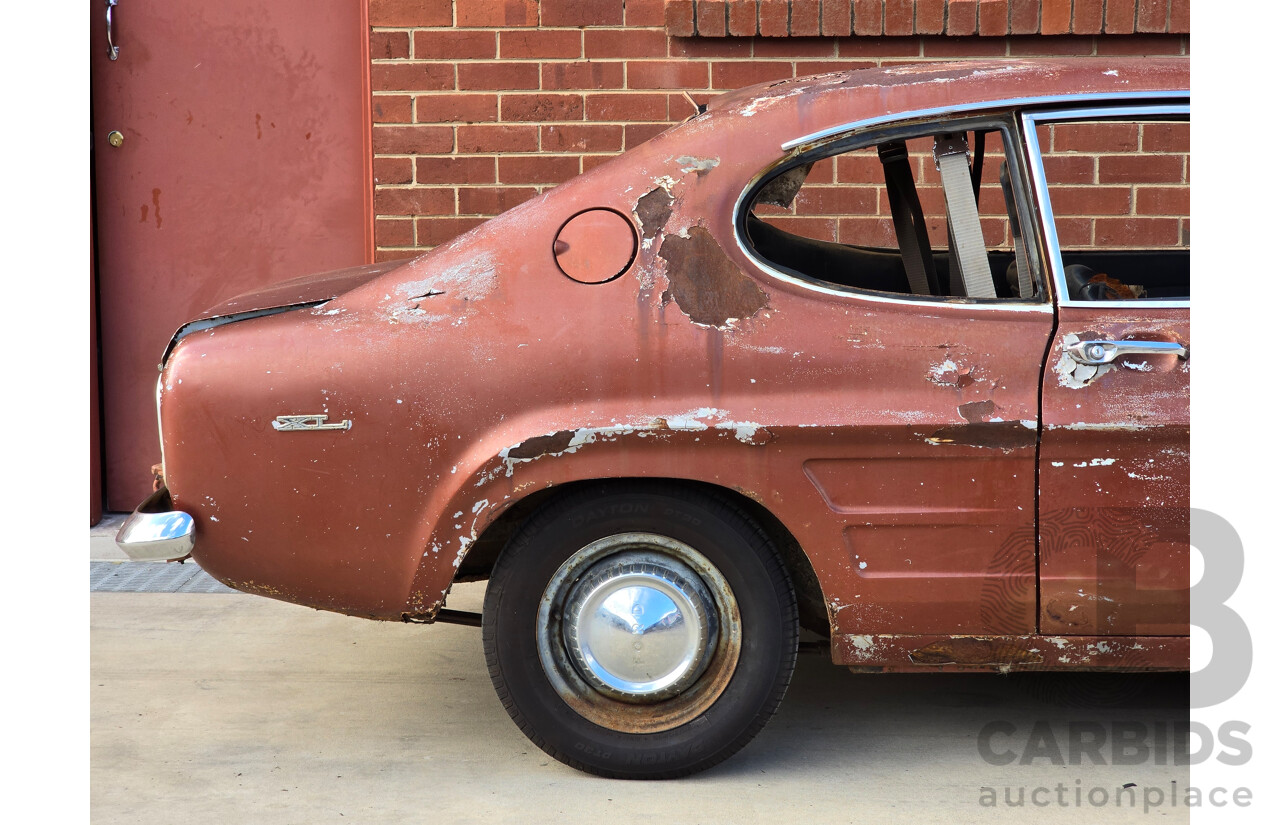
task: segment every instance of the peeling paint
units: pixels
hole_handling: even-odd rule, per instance
[[[999,422],[992,421],[949,426],[938,429],[925,439],[928,443],[936,445],[958,445],[998,449],[1006,451],[1034,446],[1037,441],[1037,434],[1034,428],[1028,428],[1023,421]]]
[[[679,164],[681,172],[687,174],[694,171],[699,178],[704,176],[711,170],[717,167],[720,163],[719,158],[701,158],[685,155],[674,159],[677,164]]]
[[[662,229],[670,218],[674,201],[669,191],[660,187],[654,187],[637,201],[634,213],[641,226],[643,238],[647,240],[655,237]]]
[[[664,293],[664,301],[669,297],[695,323],[717,328],[731,328],[733,322],[750,318],[767,305],[767,296],[759,286],[728,258],[712,236],[703,226],[689,228],[687,239],[676,235],[666,235],[657,254],[667,262],[668,291]]]

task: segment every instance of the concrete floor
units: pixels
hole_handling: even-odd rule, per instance
[[[507,717],[488,682],[477,628],[380,623],[334,615],[248,595],[91,593],[91,808],[94,823],[400,823],[427,820],[454,823],[695,823],[806,822],[1026,822],[1129,821],[1142,812],[1142,787],[1187,786],[1189,769],[1146,763],[1134,766],[1054,765],[1042,758],[1030,765],[988,766],[977,752],[978,731],[990,720],[1009,720],[1020,733],[996,743],[1021,750],[1035,721],[1047,721],[1065,752],[1070,721],[1167,723],[1188,717],[1186,676],[854,675],[815,653],[802,653],[793,683],[779,714],[747,749],[708,772],[679,781],[646,783],[596,779],[563,766],[530,744]],[[1138,785],[1137,808],[1074,806],[1074,790],[1125,785]],[[981,806],[981,791],[1039,787],[1044,807]],[[484,585],[459,586],[449,607],[479,610]],[[116,559],[106,527],[91,536],[91,558]],[[1188,809],[1165,802],[1150,814],[1186,822]],[[1060,782],[1067,790],[1063,807],[1052,789]]]

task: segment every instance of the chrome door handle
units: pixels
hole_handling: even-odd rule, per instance
[[[118,59],[119,48],[114,44],[113,35],[113,29],[112,10],[118,4],[119,0],[105,0],[106,6],[106,28],[108,51],[108,58],[113,61]]]
[[[1110,363],[1120,356],[1133,354],[1144,355],[1166,355],[1171,354],[1181,357],[1186,357],[1187,351],[1183,345],[1173,342],[1129,340],[1120,341],[1098,340],[1084,340],[1066,347],[1065,351],[1077,362],[1084,365],[1097,366]]]

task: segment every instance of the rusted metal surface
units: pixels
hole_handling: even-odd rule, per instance
[[[1190,665],[1190,645],[1188,637],[1138,636],[1123,637],[1064,635],[962,636],[849,634],[832,638],[832,661],[861,671],[910,672],[984,670],[1000,672],[1061,669],[1084,669],[1138,671],[1184,670]]]
[[[1128,93],[1185,87],[1186,61],[1139,61],[982,64],[929,70],[881,69],[772,84],[719,101],[706,113],[429,253],[316,306],[192,332],[174,349],[161,378],[166,479],[176,504],[197,519],[196,559],[207,571],[237,587],[330,610],[384,619],[433,618],[470,548],[500,514],[529,494],[583,479],[642,477],[688,479],[737,491],[773,513],[809,557],[827,609],[838,663],[886,667],[1092,667],[1120,661],[1089,639],[1104,631],[1080,625],[1061,656],[1038,642],[1037,575],[1077,585],[1070,549],[1064,574],[1037,557],[1037,465],[1041,377],[1053,375],[1054,315],[1048,308],[989,307],[977,312],[963,301],[887,302],[863,293],[820,291],[770,276],[738,246],[731,221],[736,198],[783,155],[780,142],[860,118],[1072,90]],[[567,221],[587,208],[633,217],[639,248],[626,273],[589,286],[564,277],[555,260],[555,238]],[[1057,513],[1090,504],[1042,477],[1041,543]],[[276,415],[319,415],[352,422],[349,429],[277,433]],[[1065,425],[1042,445],[1061,460],[1082,450]],[[1089,421],[1080,411],[1048,413],[1044,424]],[[863,649],[857,639],[898,639]]]

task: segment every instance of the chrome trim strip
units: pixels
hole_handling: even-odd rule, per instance
[[[134,561],[172,561],[184,558],[190,554],[194,546],[194,522],[190,515],[182,511],[163,509],[170,504],[168,489],[162,487],[140,504],[121,526],[115,538],[118,547]]]
[[[1093,100],[1112,100],[1117,101],[1174,98],[1189,98],[1189,91],[1151,91],[1147,92],[1106,92],[1029,97],[977,102],[883,115],[828,128],[781,144],[781,150],[786,151],[844,133],[895,122],[995,109],[1083,102]]]
[[[1189,308],[1190,300],[1075,301],[1068,298],[1060,247],[1048,192],[1048,184],[1035,126],[1042,122],[1056,122],[1100,117],[1191,114],[1189,103],[1139,106],[1078,108],[1040,112],[1026,112],[1021,115],[1022,129],[1028,155],[1028,164],[1037,205],[1055,292],[1060,306],[1100,308]],[[1189,100],[1189,93],[1183,93],[1179,96]]]

